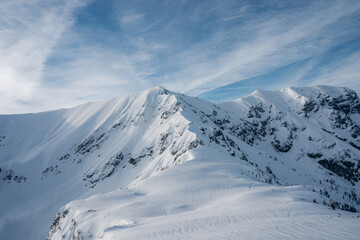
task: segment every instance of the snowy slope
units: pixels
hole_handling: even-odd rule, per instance
[[[61,208],[55,218],[49,234],[49,239],[300,239],[358,239],[360,232],[359,226],[360,220],[356,214],[342,211],[334,211],[321,204],[313,204],[313,199],[321,202],[323,198],[301,186],[281,187],[257,182],[246,177],[241,173],[247,169],[241,163],[214,150],[205,150],[197,149],[192,151],[195,160],[174,167],[127,189],[119,190],[104,194],[99,194],[83,200],[74,201]]]
[[[180,115],[175,96],[166,93],[163,88],[155,88],[147,91],[122,98],[100,103],[91,103],[71,109],[37,114],[2,116],[0,123],[3,138],[0,150],[1,158],[1,209],[3,236],[7,239],[17,239],[31,231],[38,238],[44,237],[48,230],[46,226],[60,207],[71,200],[92,195],[96,193],[110,191],[127,185],[133,180],[150,176],[174,163],[169,164],[171,154],[168,149],[176,147],[178,151],[177,162],[183,161],[186,157],[186,151],[195,140],[195,134],[187,131],[188,121]],[[34,224],[39,224],[40,230],[32,225],[25,225],[40,213],[45,215]],[[165,116],[165,110],[171,110],[171,117]],[[16,230],[19,224],[24,226],[20,231]]]
[[[276,231],[276,226],[292,229],[294,237],[316,236],[320,239],[345,236],[355,239],[359,220],[353,213],[330,210],[321,203],[352,211],[360,208],[359,194],[360,138],[360,102],[355,92],[345,88],[321,86],[314,88],[290,88],[272,92],[257,91],[246,98],[232,102],[215,105],[158,87],[118,99],[82,105],[75,108],[35,114],[0,116],[0,195],[0,239],[44,239],[49,231],[49,239],[60,239],[64,235],[65,239],[96,239],[101,236],[105,239],[117,239],[125,237],[136,239],[153,238],[224,238],[246,236],[253,238],[256,227],[249,227],[255,223],[266,227],[263,237],[281,236],[285,238],[292,237],[281,230]],[[300,231],[308,222],[316,226],[317,231],[308,231],[305,236]],[[340,223],[345,226],[341,229],[337,229]],[[239,227],[247,224],[247,228]]]

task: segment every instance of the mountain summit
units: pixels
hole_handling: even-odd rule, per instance
[[[284,238],[292,237],[309,238],[325,238],[341,233],[348,239],[356,239],[360,232],[358,228],[359,220],[353,212],[360,210],[360,101],[355,91],[346,88],[320,86],[316,87],[287,88],[277,91],[256,91],[247,97],[231,102],[214,104],[158,87],[109,101],[85,104],[74,108],[34,114],[0,116],[0,238],[9,239],[52,239],[179,239]]]

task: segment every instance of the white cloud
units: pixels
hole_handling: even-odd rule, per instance
[[[211,41],[218,42],[215,35],[215,39],[206,39],[207,43],[201,43],[185,52],[181,53],[179,64],[182,64],[183,71],[168,76],[177,81],[164,84],[168,87],[172,89],[189,93],[193,95],[197,95],[205,91],[227,84],[256,76],[262,74],[289,63],[313,56],[315,56],[325,50],[347,40],[346,34],[339,35],[339,29],[335,29],[329,28],[335,23],[359,10],[360,3],[350,4],[346,1],[329,4],[315,4],[310,6],[306,9],[299,9],[289,12],[280,12],[275,15],[257,16],[252,16],[256,19],[248,19],[248,23],[240,28],[238,34],[247,33],[251,33],[249,38],[236,44],[231,50],[212,57],[211,52],[207,51],[207,47]]]
[[[337,62],[333,64],[322,67],[321,72],[320,70],[320,75],[313,79],[312,80],[312,84],[317,85],[326,85],[343,86],[350,87],[360,93],[360,53],[356,52],[347,57],[343,60],[341,62]]]
[[[66,28],[72,24],[72,15],[75,9],[84,4],[82,1],[43,1],[39,0],[31,1],[21,0],[17,1],[7,0],[0,3],[0,24],[1,28],[0,35],[0,84],[1,82],[0,93],[1,98],[0,105],[0,110],[7,112],[14,112],[18,100],[25,101],[30,99],[39,92],[37,92],[43,73],[45,63],[57,41]]]
[[[120,24],[123,26],[130,25],[128,24],[133,24],[138,22],[143,18],[143,14],[137,13],[132,13],[130,12],[123,16],[121,16],[120,20]]]
[[[122,95],[157,85],[162,85],[172,90],[195,95],[221,86],[266,73],[295,61],[315,56],[355,36],[353,29],[358,23],[354,17],[360,8],[360,1],[321,1],[311,2],[305,6],[287,8],[287,4],[266,10],[259,11],[251,4],[238,5],[239,1],[206,1],[202,3],[189,1],[177,2],[165,1],[155,7],[145,1],[127,3],[114,1],[115,5],[110,7],[109,18],[92,26],[86,24],[73,26],[74,12],[87,2],[78,0],[56,1],[37,0],[31,1],[18,1],[6,0],[0,7],[0,55],[5,57],[0,58],[0,111],[8,113],[48,110]],[[350,83],[357,76],[353,62],[347,61],[341,66],[334,68],[334,76],[343,76]],[[313,62],[309,62],[304,69],[297,71],[288,82],[296,86],[307,71],[313,67]],[[337,81],[325,74],[329,69],[324,68],[323,76],[315,79],[320,82],[326,78],[329,83]],[[114,26],[102,26],[113,17]],[[85,11],[85,15],[90,18],[97,13]],[[198,34],[197,29],[205,30]]]

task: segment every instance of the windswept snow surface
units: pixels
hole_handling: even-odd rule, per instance
[[[340,211],[334,211],[323,205],[312,203],[313,199],[322,202],[321,197],[301,186],[291,186],[284,187],[274,186],[249,179],[241,173],[247,170],[242,164],[213,150],[202,151],[196,150],[191,152],[195,160],[187,162],[172,168],[129,188],[96,195],[84,200],[80,200],[69,203],[59,211],[59,222],[50,233],[50,239],[71,239],[74,235],[74,239],[358,239],[360,232],[360,220],[356,214]]]
[[[35,114],[0,116],[0,239],[65,239],[262,239],[266,238],[289,239],[357,239],[360,234],[360,217],[353,211],[360,210],[359,182],[360,178],[360,101],[355,92],[349,89],[325,86],[312,88],[289,88],[273,92],[257,91],[245,98],[235,101],[216,105],[158,87],[124,97],[103,102],[85,104],[74,108]]]

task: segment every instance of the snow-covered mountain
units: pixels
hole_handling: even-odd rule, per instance
[[[0,115],[0,239],[58,239],[197,239],[282,238],[357,238],[360,233],[358,215],[352,213],[360,210],[360,100],[355,92],[347,88],[319,86],[312,88],[288,88],[275,92],[257,91],[245,98],[232,102],[214,104],[180,94],[158,87],[124,97],[103,102],[85,104],[74,108],[34,114]],[[334,210],[329,207],[348,211]]]

